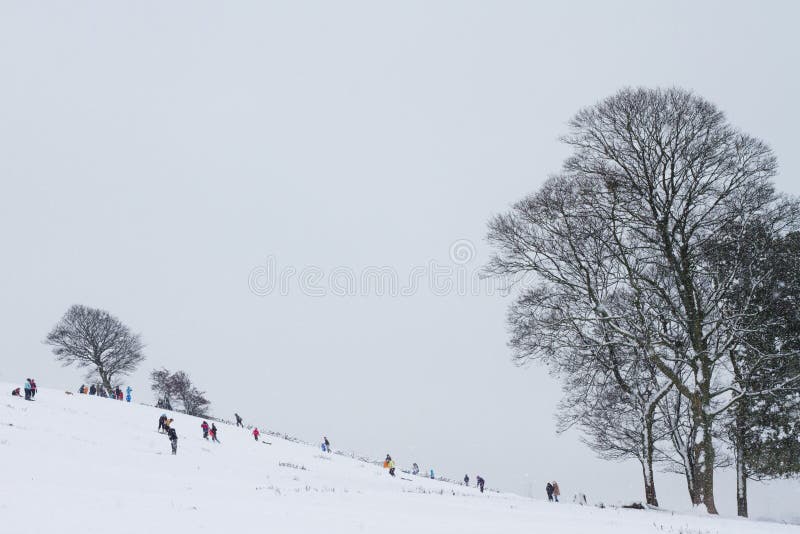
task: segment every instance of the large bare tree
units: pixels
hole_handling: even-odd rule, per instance
[[[579,112],[570,122],[570,133],[562,139],[573,149],[560,175],[550,179],[541,191],[516,204],[511,212],[491,220],[489,239],[499,250],[489,268],[502,275],[533,274],[534,289],[523,296],[538,295],[537,305],[531,308],[531,336],[537,336],[547,321],[581,322],[583,331],[608,333],[611,347],[622,345],[639,350],[687,402],[692,422],[695,456],[692,469],[695,502],[714,514],[715,422],[742,398],[752,393],[736,388],[729,356],[741,343],[741,329],[751,326],[749,296],[733,303],[730,291],[758,255],[733,255],[723,278],[707,259],[706,247],[725,232],[732,246],[744,246],[746,235],[730,231],[747,227],[745,222],[757,218],[771,232],[779,233],[796,223],[796,209],[776,194],[770,181],[776,170],[776,160],[766,144],[733,128],[711,103],[685,90],[627,89]],[[552,341],[554,348],[568,350],[573,342],[562,327]],[[516,350],[535,355],[542,349],[517,342]],[[622,309],[613,305],[621,292],[629,305]],[[594,342],[599,347],[609,344],[603,335]]]
[[[87,378],[99,377],[105,388],[110,389],[116,385],[115,378],[132,373],[145,358],[143,351],[144,346],[139,335],[134,333],[118,319],[106,311],[81,305],[72,305],[46,337],[44,343],[51,346],[57,360],[66,366],[74,364],[81,368],[88,367]]]
[[[563,380],[565,391],[561,428],[577,423],[588,436],[587,442],[604,458],[634,458],[641,462],[646,503],[658,506],[653,470],[655,447],[654,427],[657,403],[672,387],[672,383],[659,374],[647,355],[655,349],[647,332],[654,318],[642,311],[632,292],[626,290],[618,267],[606,257],[607,242],[614,237],[588,201],[593,197],[591,183],[557,178],[548,182],[540,192],[515,205],[513,214],[497,217],[491,224],[490,238],[501,250],[488,267],[498,275],[537,274],[532,280],[525,280],[525,288],[510,311],[511,343],[518,364],[537,359],[545,361],[551,372]],[[598,319],[597,308],[602,305],[605,313],[617,317],[617,326],[624,325],[624,336]],[[678,373],[681,363],[672,364]]]

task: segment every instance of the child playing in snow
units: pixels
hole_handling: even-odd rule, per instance
[[[220,443],[218,439],[217,438],[217,428],[213,422],[210,430],[210,434],[213,442],[215,442]]]
[[[178,439],[177,434],[174,428],[168,427],[167,432],[168,437],[171,443],[172,454],[176,456],[177,450],[177,443]]]

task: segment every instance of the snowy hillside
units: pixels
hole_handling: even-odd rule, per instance
[[[746,534],[800,533],[800,527],[743,520],[681,515],[666,512],[606,509],[549,503],[508,494],[490,493],[404,474],[393,480],[382,467],[337,455],[328,455],[315,448],[263,435],[272,445],[256,442],[248,430],[219,424],[219,445],[202,440],[199,419],[171,413],[179,438],[178,455],[173,457],[166,436],[156,431],[161,409],[52,390],[40,390],[34,403],[8,396],[13,385],[0,383],[0,390],[5,392],[0,408],[0,532],[51,533],[235,532],[416,533],[558,533],[636,534],[661,532]],[[403,459],[396,458],[401,469],[410,467]]]

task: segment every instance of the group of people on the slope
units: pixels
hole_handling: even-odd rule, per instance
[[[168,418],[166,414],[162,414],[159,418],[158,425],[158,432],[166,434],[171,444],[172,454],[177,455],[177,446],[178,438],[177,433],[172,424],[175,419]],[[210,435],[212,441],[220,443],[217,437],[217,428],[214,423],[209,427],[208,422],[204,420],[201,425],[204,439],[208,440]]]
[[[162,433],[166,433],[171,443],[172,449],[172,454],[177,454],[177,442],[178,438],[175,430],[172,425],[174,419],[168,418],[166,414],[162,414],[159,419],[158,431]],[[209,440],[209,437],[212,442],[220,443],[218,436],[218,429],[213,421],[211,425],[204,419],[200,427],[201,427],[203,439]],[[258,441],[261,433],[256,426],[251,433],[256,441]],[[234,414],[236,418],[237,427],[245,427],[242,423],[242,419],[238,414]]]
[[[482,494],[484,491],[485,480],[479,475],[476,475],[476,486],[480,491]],[[465,474],[464,479],[464,485],[468,487],[469,485],[469,479],[470,481],[468,474]]]
[[[547,483],[546,487],[546,491],[548,499],[548,501],[554,502],[559,502],[559,497],[561,494],[559,486],[556,481],[552,481]]]
[[[26,378],[23,388],[24,390],[24,396],[25,400],[33,400],[36,394],[38,389],[35,380],[31,378]],[[22,395],[19,387],[12,390],[12,396],[16,396],[21,397]]]
[[[162,413],[162,414],[159,418],[158,432],[166,434],[170,442],[173,456],[177,454],[178,435],[175,429],[172,425],[174,419],[166,417],[168,416]]]
[[[419,475],[420,471],[418,464],[415,461],[412,465],[411,475]],[[434,470],[431,468],[428,474],[429,478],[433,479],[435,478],[434,474]]]
[[[209,424],[204,420],[201,425],[201,429],[203,434],[203,438],[208,440],[210,436],[212,442],[220,443],[217,437],[218,430],[214,422],[209,428]]]
[[[107,393],[103,386],[94,384],[88,387],[82,383],[78,391],[81,394],[95,395],[120,400],[124,398],[130,403],[132,399],[131,395],[132,387],[127,385],[125,397],[119,386]],[[172,454],[177,455],[178,436],[175,429],[172,425],[173,419],[162,413],[158,421],[158,432],[166,434],[170,442]],[[213,442],[220,443],[218,439],[218,430],[215,423],[210,424],[204,420],[201,425],[202,435],[207,441],[210,437]],[[37,390],[35,379],[27,378],[24,385],[25,400],[33,400]],[[547,483],[547,491],[549,500],[557,500],[560,493],[557,483]],[[389,469],[390,476],[396,477],[396,464],[388,453],[382,467]],[[323,436],[321,447],[324,452],[332,453],[330,441],[327,436]],[[477,486],[483,494],[485,481],[481,476],[476,476]],[[244,427],[242,417],[235,413],[236,427]],[[256,426],[251,433],[257,442],[261,433]],[[418,476],[420,472],[418,464],[414,462],[411,473]],[[12,390],[12,396],[21,396],[19,387]],[[464,476],[464,484],[469,487],[469,475]],[[429,475],[431,479],[435,479],[434,470],[430,469]],[[159,401],[159,407],[164,405]]]
[[[132,386],[127,386],[124,395],[122,389],[118,386],[115,388],[107,390],[103,385],[97,384],[98,385],[93,384],[87,387],[84,383],[78,388],[78,393],[82,394],[95,395],[104,398],[109,398],[122,401],[126,399],[129,404],[132,400]]]
[[[88,387],[83,383],[77,391],[81,394],[96,395],[101,397],[122,400],[132,401],[132,387],[127,385],[125,396],[119,386],[109,392],[101,385],[92,385]],[[166,434],[171,444],[171,450],[173,455],[177,454],[178,435],[172,424],[175,420],[162,413],[158,421],[158,432]],[[202,434],[204,439],[208,440],[209,436],[213,442],[220,443],[218,439],[218,430],[214,422],[209,426],[208,422],[204,420],[201,425]],[[37,390],[35,379],[27,378],[24,385],[25,400],[33,400]],[[389,454],[387,454],[383,466],[389,470],[390,476],[396,477],[396,464]],[[547,485],[548,496],[551,501],[555,490],[555,501],[560,493],[556,482]],[[327,436],[323,436],[321,447],[324,452],[332,453],[330,441]],[[484,489],[484,478],[476,476],[477,486],[482,493]],[[236,427],[244,427],[242,417],[235,412]],[[259,441],[260,431],[256,426],[252,432],[255,441]],[[418,465],[415,461],[412,470],[412,475],[419,475],[420,470]],[[12,396],[21,396],[19,387],[12,390]],[[469,477],[465,474],[464,481],[465,485],[469,487]],[[430,469],[429,475],[431,479],[435,479],[434,470]],[[164,406],[160,402],[158,406]]]
[[[382,466],[389,471],[390,476],[395,477],[396,475],[396,465],[390,454],[387,454]],[[477,483],[476,488],[477,486],[483,494],[485,481],[480,475],[476,476]],[[415,476],[419,476],[420,472],[419,465],[415,462],[414,462],[410,473]],[[435,479],[434,469],[432,467],[429,471],[428,475],[430,479]],[[469,486],[469,476],[465,474],[464,481],[465,486]],[[324,451],[324,444],[323,449]]]

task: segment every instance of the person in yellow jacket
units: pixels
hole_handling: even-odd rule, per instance
[[[390,459],[388,463],[389,470],[389,474],[393,477],[395,476],[395,463],[394,461]]]

